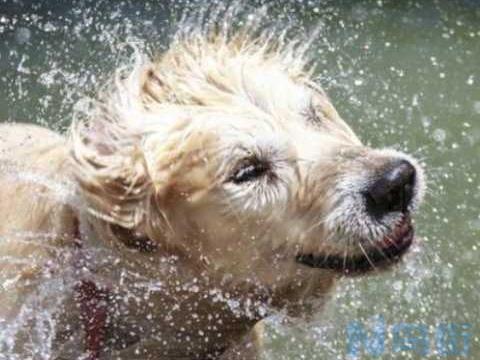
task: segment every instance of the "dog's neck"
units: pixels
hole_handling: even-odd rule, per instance
[[[242,299],[241,294],[252,294],[251,290],[239,289],[239,294],[221,288],[220,284],[200,268],[193,269],[181,256],[163,253],[163,248],[147,247],[142,243],[127,246],[121,243],[114,246],[97,238],[92,224],[88,223],[88,217],[79,216],[75,226],[76,244],[82,268],[87,268],[85,278],[80,272],[79,283],[76,289],[80,307],[83,311],[86,347],[91,355],[89,360],[96,360],[95,354],[102,352],[98,347],[106,334],[129,344],[126,353],[144,341],[150,341],[161,333],[163,339],[169,339],[169,346],[160,346],[167,355],[180,355],[178,346],[174,346],[179,335],[177,328],[171,328],[170,323],[191,324],[187,326],[184,335],[191,338],[192,348],[181,350],[208,353],[219,350],[230,341],[238,340],[264,315],[256,314],[257,310],[265,306],[260,294]],[[192,323],[192,314],[203,319],[197,323],[211,322],[213,331],[195,327],[196,321]],[[222,333],[223,339],[215,344],[206,344],[204,337],[213,339]],[[126,327],[136,334],[133,338],[126,339],[124,331]],[[130,232],[117,229],[116,235],[127,237]],[[133,302],[124,299],[138,299]],[[146,239],[134,239],[142,242]]]

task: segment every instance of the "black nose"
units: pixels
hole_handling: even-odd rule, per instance
[[[394,163],[386,169],[376,181],[371,184],[365,194],[367,209],[369,213],[376,217],[380,217],[390,212],[399,211],[406,212],[413,196],[416,172],[412,164],[405,160],[401,160]]]

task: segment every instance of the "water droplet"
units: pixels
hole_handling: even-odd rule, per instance
[[[421,120],[423,127],[428,128],[431,126],[432,120],[430,117],[424,116],[421,119]]]
[[[470,228],[474,231],[479,231],[480,229],[480,219],[476,219],[471,221],[470,222]]]
[[[478,114],[480,114],[480,101],[475,101],[474,104],[473,109],[474,107],[474,111]]]
[[[403,289],[403,285],[402,281],[395,281],[393,284],[393,286],[394,290],[399,291],[401,291]]]
[[[440,128],[434,130],[433,135],[434,140],[438,142],[444,142],[447,136],[446,131]]]
[[[22,44],[28,43],[30,41],[31,35],[31,31],[27,28],[23,27],[19,27],[15,32],[15,38],[17,42],[17,43]]]

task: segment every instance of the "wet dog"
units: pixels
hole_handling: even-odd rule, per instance
[[[273,309],[286,311],[290,316],[305,317],[319,309],[339,275],[362,273],[391,266],[407,251],[415,236],[410,216],[421,201],[424,187],[423,170],[412,156],[389,149],[374,149],[364,146],[349,126],[343,121],[320,86],[314,82],[298,45],[276,43],[269,37],[241,33],[225,35],[192,32],[176,39],[165,53],[153,61],[139,57],[130,68],[118,72],[109,87],[103,90],[86,117],[74,122],[67,139],[45,129],[24,125],[1,126],[0,225],[0,273],[2,284],[0,318],[11,339],[3,345],[3,353],[23,355],[39,352],[37,342],[47,342],[53,358],[190,359],[219,358],[253,358],[261,340],[261,321]]]

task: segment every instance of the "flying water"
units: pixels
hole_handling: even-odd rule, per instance
[[[330,95],[337,109],[366,142],[375,146],[392,146],[412,153],[426,164],[429,184],[427,199],[416,220],[419,242],[405,261],[392,271],[373,276],[341,279],[335,293],[321,314],[310,320],[285,324],[285,316],[280,313],[269,318],[265,357],[269,359],[367,359],[374,356],[367,346],[359,354],[348,347],[353,323],[371,332],[378,318],[386,323],[384,345],[383,359],[435,359],[443,356],[434,337],[439,324],[470,324],[472,329],[478,328],[479,308],[476,290],[480,286],[478,237],[480,233],[480,103],[478,59],[480,55],[480,8],[475,1],[461,1],[456,6],[448,2],[414,1],[399,4],[382,0],[367,2],[304,1],[278,1],[265,7],[267,1],[238,2],[235,6],[251,10],[267,25],[284,23],[294,32],[319,31],[308,49],[316,63],[315,75]],[[74,1],[53,6],[45,2],[34,4],[28,2],[0,0],[0,118],[4,121],[27,121],[65,132],[75,112],[82,111],[83,99],[95,97],[96,90],[109,78],[115,68],[128,62],[135,47],[152,56],[166,48],[180,22],[184,27],[192,26],[185,14],[196,14],[197,21],[208,21],[208,12],[226,8],[224,2],[178,1]],[[24,305],[13,322],[0,321],[0,359],[15,359],[15,338],[24,337],[34,359],[51,359],[55,340],[54,336],[62,303],[74,290],[71,285],[78,276],[79,267],[72,266],[73,253],[61,253],[56,263],[43,270],[39,291],[22,300]],[[428,346],[395,348],[394,327],[400,323],[426,326]],[[211,297],[239,312],[247,312],[263,304],[245,304],[213,290]],[[143,292],[151,293],[168,291],[167,283],[137,278],[137,289],[132,298]],[[18,233],[17,241],[45,247],[50,234]],[[0,171],[18,182],[46,182],[41,177],[4,168]],[[478,334],[471,330],[467,355],[451,353],[458,358],[477,358],[480,354]],[[65,203],[71,201],[70,188],[64,184],[48,184]],[[118,260],[98,249],[88,256],[108,263]],[[0,291],[7,291],[17,279],[13,273],[9,278],[1,278]],[[16,267],[28,266],[28,259],[0,258]],[[137,277],[134,272],[124,271],[118,278]],[[196,284],[187,285],[186,293],[195,293]],[[165,259],[165,267],[172,266],[171,259]]]

